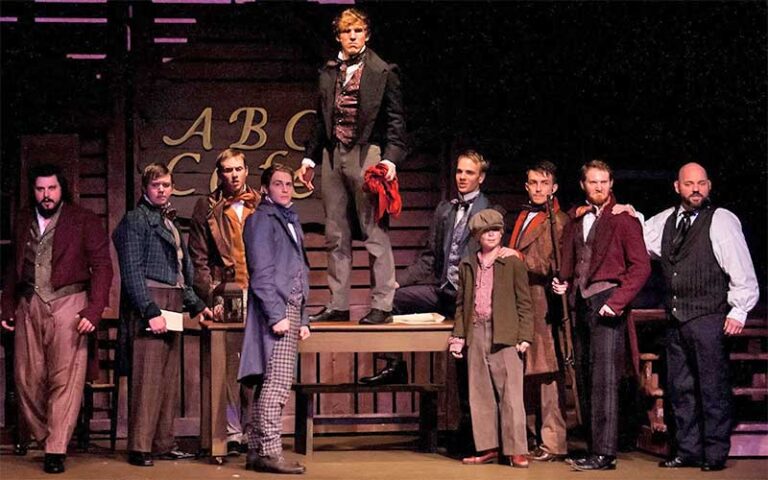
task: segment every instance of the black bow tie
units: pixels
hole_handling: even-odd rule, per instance
[[[546,204],[543,204],[539,205],[528,202],[528,203],[522,205],[522,209],[527,211],[530,212],[539,212],[546,211]]]
[[[475,200],[475,198],[468,200],[455,199],[451,200],[451,204],[456,205],[460,208],[467,208],[471,207],[471,206]]]

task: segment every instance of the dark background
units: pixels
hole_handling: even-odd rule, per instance
[[[370,44],[385,60],[400,64],[407,108],[409,133],[414,151],[431,152],[446,161],[460,147],[476,147],[495,163],[491,175],[506,177],[510,189],[522,191],[524,164],[547,157],[560,166],[561,199],[566,206],[580,200],[576,174],[581,163],[600,156],[616,169],[616,193],[619,201],[632,203],[649,216],[677,201],[671,185],[679,166],[692,159],[703,164],[711,174],[714,202],[733,211],[741,218],[763,289],[766,282],[766,64],[766,2],[594,2],[524,3],[358,2],[373,18],[373,34]],[[91,113],[110,103],[112,85],[50,56],[52,45],[62,40],[3,24],[0,128],[2,136],[3,239],[8,239],[9,200],[17,192],[19,135],[26,133],[67,132],[90,121]],[[331,19],[343,7],[305,3],[259,3],[200,8],[204,36],[221,37],[241,31],[276,44],[287,41],[304,43],[309,60],[319,65],[337,49],[330,30]],[[124,71],[128,66],[111,63],[103,74],[108,79],[111,71]],[[17,2],[1,2],[1,10],[19,9]],[[121,7],[129,2],[112,2]]]

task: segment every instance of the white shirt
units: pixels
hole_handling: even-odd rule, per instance
[[[597,214],[591,211],[585,214],[582,221],[583,225],[583,239],[585,243],[590,231],[598,216],[602,210],[607,204],[607,202],[602,205],[602,207],[598,207],[587,202],[587,204],[593,206],[597,210]]]
[[[742,230],[740,220],[731,212],[722,208],[717,208],[713,214],[709,233],[715,258],[718,264],[729,278],[729,286],[727,294],[727,300],[731,309],[727,316],[744,325],[748,313],[756,304],[759,298],[759,289],[753,264]],[[673,214],[675,207],[670,207],[644,222],[642,214],[637,211],[637,216],[643,225],[644,240],[649,254],[654,258],[660,258],[663,231],[669,216]],[[680,208],[676,221],[676,227],[682,219],[682,208]],[[691,218],[691,223],[694,223],[698,215],[694,214]]]
[[[237,201],[232,203],[229,207],[235,210],[237,217],[241,223],[243,218],[244,203],[241,199]]]
[[[539,212],[534,211],[530,211],[527,215],[522,226],[521,231],[522,232],[524,232],[527,227],[532,220],[537,216]]]

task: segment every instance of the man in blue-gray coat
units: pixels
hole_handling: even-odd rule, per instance
[[[246,468],[264,472],[291,474],[303,474],[306,468],[296,462],[289,462],[283,457],[281,440],[282,410],[288,398],[294,374],[297,354],[297,341],[307,339],[310,334],[305,307],[309,292],[308,263],[304,250],[303,232],[297,215],[292,208],[293,170],[280,164],[274,164],[263,173],[261,181],[262,202],[245,223],[244,237],[249,279],[248,315],[238,378],[242,382],[255,385],[254,401],[252,405],[252,429],[248,435],[248,452]]]

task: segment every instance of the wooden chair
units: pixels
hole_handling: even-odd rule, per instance
[[[109,439],[111,452],[115,450],[116,443],[118,416],[119,378],[116,374],[117,328],[117,320],[103,319],[96,334],[89,338],[89,358],[96,354],[98,361],[98,374],[97,379],[87,381],[85,385],[83,401],[78,422],[78,447],[87,452],[94,434],[100,439]],[[95,413],[107,413],[109,420],[109,428],[92,428],[91,423]],[[98,404],[95,400],[97,395],[106,396],[105,402]]]

